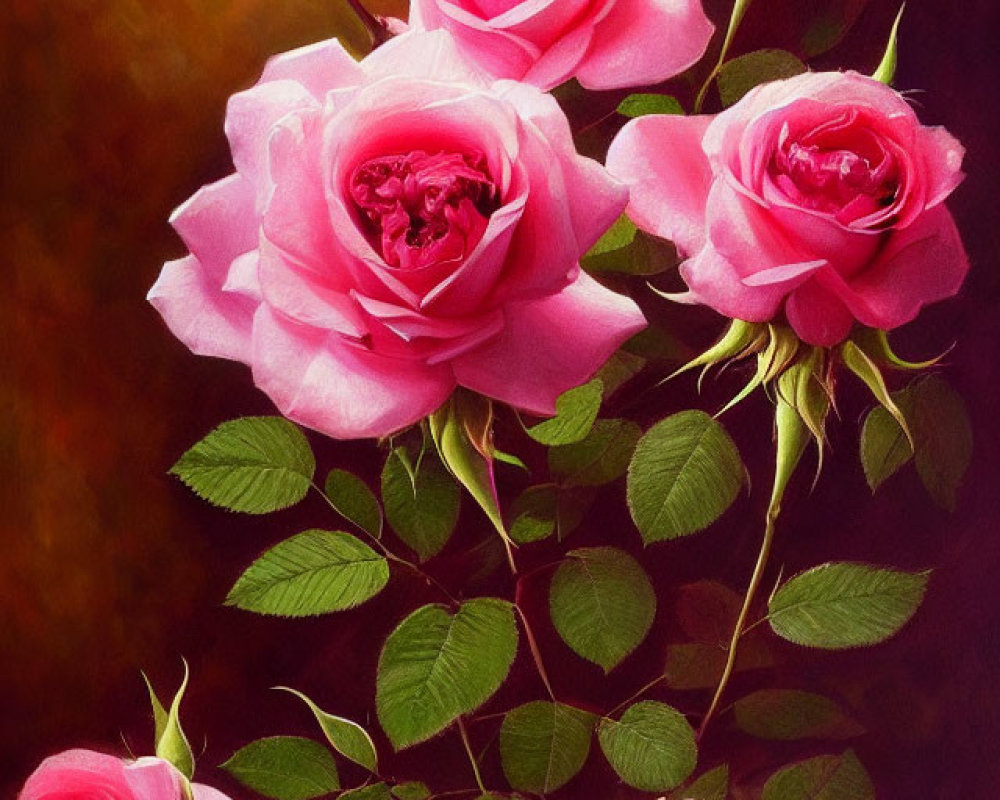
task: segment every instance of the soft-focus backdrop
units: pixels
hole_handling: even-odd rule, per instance
[[[220,607],[226,590],[245,565],[266,546],[300,529],[335,524],[320,503],[259,520],[210,509],[165,474],[178,455],[216,423],[236,415],[272,411],[242,366],[193,356],[171,337],[143,298],[164,260],[184,252],[165,219],[195,188],[230,171],[222,124],[226,96],[252,83],[269,54],[336,34],[362,52],[367,39],[342,0],[65,0],[59,3],[8,0],[1,15],[0,221],[4,279],[0,311],[0,797],[11,797],[40,758],[73,745],[148,753],[151,724],[139,670],[144,668],[165,694],[179,682],[183,654],[194,671],[184,719],[201,758],[200,779],[245,797],[216,767],[236,747],[260,735],[313,732],[303,708],[267,687],[285,683],[304,689],[326,707],[365,722],[372,704],[374,666],[382,636],[424,589],[407,578],[361,611],[312,621],[267,620]],[[968,400],[977,438],[974,461],[954,515],[932,507],[911,472],[893,479],[872,499],[857,463],[856,433],[865,398],[849,388],[831,438],[834,450],[816,492],[794,486],[775,556],[792,571],[828,558],[847,558],[937,569],[924,607],[904,633],[887,645],[863,653],[815,654],[780,648],[779,668],[735,687],[769,684],[826,691],[848,705],[870,731],[856,745],[885,798],[993,799],[1000,784],[1000,472],[997,465],[1000,314],[997,111],[995,36],[1000,20],[994,0],[921,0],[909,3],[901,35],[897,86],[908,89],[925,122],[946,124],[968,147],[968,179],[951,201],[972,256],[973,270],[962,297],[933,309],[898,339],[907,356],[937,352],[957,338],[946,375]],[[811,64],[871,70],[879,59],[897,0],[756,0],[735,52],[771,45],[799,51],[836,33],[840,19],[856,20],[841,42]],[[741,587],[756,549],[763,493],[758,490],[703,536],[649,550],[642,558],[663,587],[709,575]],[[624,698],[662,664],[661,646],[649,643],[605,684],[597,669],[576,659],[543,627],[546,657],[566,695],[606,706]],[[423,777],[443,789],[469,786],[468,768],[447,738],[392,761],[398,777]],[[758,397],[728,419],[759,486],[767,480],[766,404]],[[621,487],[607,491],[579,541],[618,540],[635,552],[638,536],[623,515]],[[734,756],[745,767],[774,762],[787,748],[749,744],[718,726],[706,753],[708,760]],[[348,466],[373,479],[379,466],[371,444],[333,444],[314,437],[323,467]],[[696,402],[710,409],[733,384],[715,386],[699,401],[689,380],[645,401],[648,420]],[[528,669],[490,707],[497,711],[540,692]],[[468,502],[453,553],[488,533]],[[702,341],[720,324],[707,310],[675,317]],[[671,628],[668,587],[653,639]],[[581,776],[561,796],[584,797],[591,782]],[[440,574],[458,580],[463,568],[444,559]],[[487,760],[487,776],[500,787],[495,751]],[[726,3],[711,2],[708,10],[724,25]],[[685,709],[703,709],[705,697],[676,700]],[[374,10],[400,12],[398,0],[380,0]]]

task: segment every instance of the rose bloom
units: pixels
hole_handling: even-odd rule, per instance
[[[609,170],[631,186],[629,215],[639,227],[673,241],[690,258],[681,267],[689,301],[705,304],[730,317],[758,323],[784,316],[803,342],[830,347],[846,338],[855,322],[886,331],[914,319],[922,306],[956,294],[968,269],[968,260],[952,217],[942,203],[962,179],[963,147],[943,128],[922,126],[904,99],[888,86],[857,73],[806,73],[755,88],[734,106],[716,116],[647,116],[629,122],[612,143],[607,160]]]
[[[180,772],[167,761],[153,757],[146,757],[133,761],[124,761],[116,757],[84,749],[73,749],[45,759],[28,779],[19,795],[19,800],[80,800],[86,799],[115,800],[185,800],[184,779]],[[229,800],[226,796],[217,790],[200,784],[191,784],[195,800]]]
[[[284,54],[269,62],[258,85],[230,99],[226,124],[237,172],[200,190],[174,213],[171,221],[192,254],[167,264],[148,296],[174,333],[196,353],[239,360],[251,365],[254,380],[287,417],[339,438],[385,436],[436,411],[458,384],[538,415],[552,414],[558,394],[588,379],[623,341],[646,325],[637,306],[579,271],[578,259],[625,208],[628,191],[596,162],[576,155],[567,121],[554,100],[531,87],[508,81],[491,82],[461,59],[448,33],[405,33],[357,64],[334,39]]]
[[[704,53],[715,29],[697,0],[411,0],[409,25],[418,30],[445,28],[455,36],[465,54],[496,76],[520,80],[547,90],[575,76],[583,86],[595,90],[656,84],[680,73],[698,61]]]

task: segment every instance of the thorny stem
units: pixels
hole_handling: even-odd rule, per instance
[[[730,679],[736,663],[738,643],[744,632],[744,626],[752,604],[763,577],[774,538],[775,524],[779,509],[773,501],[767,513],[764,535],[754,570],[744,598],[743,604],[736,622],[728,649],[727,658],[723,672],[710,705],[699,727],[697,736],[700,740],[716,711]]]
[[[386,559],[409,569],[422,578],[428,585],[433,586],[441,592],[452,606],[456,607],[461,604],[443,584],[416,564],[395,554],[386,547],[382,541],[363,528],[358,528]],[[316,483],[312,482],[312,487],[337,514],[342,516],[332,501],[327,495]]]
[[[476,783],[480,791],[485,794],[487,792],[482,779],[477,761],[473,753],[463,719],[460,716],[457,721],[457,725],[462,741],[470,762],[474,775]]]
[[[694,114],[700,114],[709,87],[719,73],[725,61],[726,56],[731,45],[736,32],[749,5],[752,0],[736,0],[730,19],[726,35],[717,62],[703,83],[699,91],[694,104]]]

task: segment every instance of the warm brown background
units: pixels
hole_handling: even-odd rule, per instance
[[[360,612],[305,623],[265,620],[219,607],[225,591],[247,562],[265,546],[303,527],[334,524],[317,503],[261,520],[210,510],[164,474],[174,458],[213,425],[240,413],[269,413],[270,407],[238,365],[194,357],[171,338],[143,297],[163,261],[183,251],[164,220],[200,184],[223,176],[230,167],[221,125],[226,96],[252,83],[268,54],[338,33],[360,49],[366,40],[339,0],[62,0],[8,0],[1,15],[0,222],[4,278],[0,298],[0,689],[0,796],[10,797],[42,756],[76,744],[120,751],[122,733],[138,755],[149,751],[148,713],[138,671],[145,668],[164,692],[179,680],[181,654],[189,658],[194,675],[185,718],[198,750],[208,740],[199,777],[243,796],[214,766],[241,744],[263,734],[311,732],[301,708],[266,688],[281,682],[306,689],[326,706],[364,721],[371,706],[373,667],[381,638],[422,588],[407,581]],[[956,514],[931,507],[912,474],[896,478],[872,500],[858,468],[854,432],[865,401],[848,389],[826,474],[812,497],[800,485],[782,528],[777,558],[793,570],[834,557],[939,568],[918,620],[890,644],[864,653],[811,654],[783,648],[783,665],[768,683],[828,691],[850,706],[871,732],[856,744],[885,798],[992,799],[1000,782],[1000,509],[997,461],[998,274],[996,36],[1000,23],[993,0],[913,0],[906,11],[897,86],[927,91],[913,96],[927,122],[944,123],[969,146],[968,180],[951,202],[972,253],[973,272],[961,298],[933,310],[901,340],[919,355],[957,340],[947,375],[968,400],[976,429],[976,456]],[[860,15],[844,42],[813,65],[872,69],[880,54],[896,0],[756,0],[737,47],[790,46],[827,10]],[[651,550],[643,558],[663,587],[710,574],[740,586],[756,546],[761,491],[701,538]],[[609,706],[654,674],[662,656],[655,641],[647,645],[607,684],[542,628],[554,681],[571,697]],[[468,787],[467,766],[451,757],[456,741],[417,749],[392,765],[399,776],[420,775],[442,788]],[[730,419],[760,486],[768,478],[762,420],[768,409],[758,399]],[[749,745],[720,726],[706,762],[732,757],[746,768],[807,749]],[[634,548],[637,536],[622,516],[620,490],[610,492],[579,542],[612,536]],[[347,464],[372,478],[377,467],[370,445],[332,445],[316,438],[325,467]],[[646,403],[649,418],[696,402],[689,384]],[[492,710],[540,691],[527,668]],[[487,534],[477,514],[466,508],[459,545]],[[682,318],[696,329],[717,324],[706,311]],[[562,795],[580,797],[592,782],[583,778]],[[704,698],[672,698],[684,708],[702,709]],[[657,631],[668,630],[670,613],[665,601]],[[706,396],[705,407],[721,398],[725,385]],[[486,773],[501,787],[492,755]],[[724,2],[708,6],[722,20]]]

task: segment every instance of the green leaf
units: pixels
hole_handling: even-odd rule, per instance
[[[601,240],[595,246],[581,261],[582,268],[590,274],[615,273],[638,276],[653,276],[664,272],[677,266],[679,260],[674,246],[665,240],[636,230],[626,243],[624,235],[615,236],[607,241]]]
[[[621,249],[631,244],[637,235],[637,226],[623,213],[599,239],[587,253],[584,257],[593,257]]]
[[[772,629],[781,637],[796,644],[825,649],[840,649],[876,644],[894,635],[912,617],[923,597],[930,572],[910,573],[862,564],[840,562],[824,564],[799,574],[777,589],[769,602],[769,618]]]
[[[154,724],[154,750],[158,744],[165,730],[168,719],[168,714],[159,699],[148,677],[145,672],[141,672],[142,677],[146,685],[152,709]]]
[[[558,541],[563,541],[584,522],[595,500],[595,493],[584,486],[583,488],[559,488],[557,495],[556,526],[556,533]]]
[[[504,773],[512,788],[538,794],[547,794],[561,788],[578,773],[587,760],[595,719],[593,714],[565,704],[536,701],[515,708],[505,716],[500,733],[500,749]]]
[[[602,718],[598,727],[598,736],[601,747],[610,764],[625,783],[642,791],[657,792],[671,789],[681,784],[694,770],[697,758],[697,748],[693,731],[684,716],[670,706],[654,701],[642,701],[629,707],[618,721]]]
[[[330,745],[340,754],[377,775],[377,755],[374,743],[365,729],[353,721],[327,713],[321,709],[305,694],[289,687],[275,687],[281,690],[289,692],[302,700],[311,710]]]
[[[762,800],[875,800],[875,790],[867,773],[852,751],[848,750],[843,755],[823,755],[808,759],[782,769],[769,778],[763,789]]]
[[[612,395],[623,385],[629,381],[642,370],[646,362],[644,358],[627,352],[623,350],[618,350],[605,363],[598,372],[596,377],[601,380],[605,388],[605,397]]]
[[[275,736],[254,741],[239,750],[220,767],[245,786],[274,800],[310,800],[339,790],[340,786],[335,762],[327,749],[312,740],[291,736]]]
[[[398,750],[428,739],[445,728],[461,715],[470,712],[486,701],[504,681],[516,654],[518,638],[512,604],[496,598],[477,598],[463,603],[453,616],[441,605],[424,606],[405,618],[389,637],[382,652],[378,667],[376,699],[377,713],[383,728],[394,747]]]
[[[624,551],[609,546],[572,550],[553,576],[550,591],[550,611],[553,623],[565,643],[580,656],[602,667],[606,673],[615,667],[641,643],[651,628],[656,610],[656,596],[648,575],[634,558]]]
[[[414,781],[401,783],[392,788],[392,795],[399,800],[426,800],[430,797],[431,793],[425,783]]]
[[[913,444],[913,438],[906,420],[893,398],[889,392],[879,368],[865,352],[854,342],[850,340],[841,345],[840,354],[846,366],[867,385],[875,398],[896,420],[905,433],[909,442]]]
[[[371,785],[363,786],[344,792],[339,795],[339,800],[392,800],[392,796],[390,788],[385,782],[379,782]]]
[[[295,425],[280,417],[245,417],[223,423],[185,453],[170,470],[198,495],[209,502],[231,510],[255,514],[264,514],[291,506],[303,499],[310,487],[315,469],[315,460],[305,436]]]
[[[729,776],[728,766],[723,764],[703,774],[685,787],[677,790],[669,796],[669,800],[728,800]]]
[[[160,758],[169,762],[189,780],[194,774],[195,762],[192,750],[180,722],[180,705],[188,684],[189,674],[187,662],[184,660],[184,675],[181,685],[173,698],[164,723],[162,732],[156,744],[155,755]]]
[[[267,551],[244,572],[227,596],[225,604],[261,614],[291,617],[309,616],[350,609],[378,594],[388,582],[389,570],[387,560],[355,537],[344,532],[312,529],[293,536]]]
[[[379,539],[382,531],[382,514],[378,501],[373,493],[361,479],[349,472],[341,469],[333,469],[328,475],[325,486],[325,493],[334,507],[342,516],[373,536]]]
[[[640,440],[628,470],[627,498],[631,515],[646,544],[666,539],[672,539],[702,530],[716,520],[734,501],[744,481],[744,469],[738,451],[723,427],[704,412],[691,410],[675,414],[654,425]]]
[[[546,445],[563,445],[578,442],[585,438],[592,428],[601,405],[604,384],[599,380],[594,380],[561,394],[556,401],[556,415],[525,430],[535,440]]]
[[[854,737],[864,733],[864,729],[842,711],[839,705],[825,696],[799,690],[764,689],[743,697],[735,703],[733,709],[737,726],[746,733],[761,739],[788,741],[806,738],[831,739],[844,739]]]
[[[625,97],[617,107],[617,112],[624,116],[633,118],[651,114],[660,114],[683,115],[685,110],[673,96],[649,93],[636,93]]]
[[[399,537],[424,561],[440,552],[451,536],[457,523],[460,506],[460,489],[437,458],[425,455],[412,483],[403,461],[394,451],[387,459],[381,477],[381,491],[387,520]]]
[[[895,75],[897,64],[897,49],[898,31],[905,7],[905,2],[900,8],[894,22],[883,58],[873,74],[873,78],[887,85],[891,84]]]
[[[757,85],[796,76],[807,71],[806,65],[790,52],[779,49],[763,49],[739,56],[725,63],[718,74],[718,90],[724,107],[732,106]]]
[[[514,502],[511,511],[511,521],[508,530],[513,541],[519,544],[526,544],[544,539],[551,535],[556,529],[558,509],[558,488],[551,484],[528,487]]]
[[[612,482],[625,473],[637,441],[641,435],[641,430],[637,424],[629,420],[619,419],[604,419],[596,421],[586,439],[573,444],[557,446],[550,449],[548,458],[550,473],[559,478],[562,486],[596,486]]]
[[[860,454],[863,468],[868,484],[873,492],[902,466],[912,458],[913,452],[905,433],[893,416],[883,406],[876,406],[868,414],[863,424],[860,445]],[[906,407],[896,394],[894,398],[902,410]]]
[[[916,442],[915,464],[919,475],[926,489],[937,504],[948,510],[955,510],[956,495],[971,460],[973,444],[971,426],[964,401],[941,377],[933,375],[913,385],[911,422]]]

